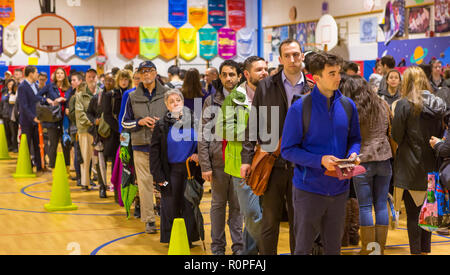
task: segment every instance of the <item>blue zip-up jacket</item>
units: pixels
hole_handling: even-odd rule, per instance
[[[118,119],[119,129],[119,133],[122,133],[123,128],[122,123],[123,116],[124,116],[128,100],[129,94],[134,91],[136,90],[136,88],[132,88],[132,89],[125,91],[125,92],[122,96],[121,107]]]
[[[356,107],[353,101],[349,99],[353,108],[352,117],[349,125],[348,116],[344,108],[341,103],[340,98],[343,96],[339,90],[335,91],[334,98],[329,110],[327,106],[327,98],[321,94],[317,86],[312,90],[311,122],[305,138],[303,139],[302,99],[300,99],[295,102],[288,111],[283,132],[281,147],[281,154],[283,158],[295,164],[293,183],[296,188],[304,191],[327,196],[335,196],[346,192],[349,188],[349,180],[340,181],[336,178],[324,175],[326,170],[321,164],[322,157],[326,155],[332,155],[341,159],[347,158],[353,153],[360,153],[361,139],[358,115]]]

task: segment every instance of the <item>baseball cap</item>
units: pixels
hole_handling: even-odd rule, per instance
[[[139,71],[144,68],[155,68],[156,70],[156,67],[154,63],[150,61],[145,61],[141,63],[140,64],[138,68],[138,72]]]

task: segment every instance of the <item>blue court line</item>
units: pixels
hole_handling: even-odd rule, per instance
[[[25,190],[33,186],[40,184],[51,182],[51,180],[47,180],[49,181],[35,183],[24,187],[21,189],[21,193],[29,197],[37,199],[49,201],[51,199],[43,198],[39,197],[28,194]],[[87,202],[74,202],[72,203],[83,204],[91,204],[108,205],[113,205],[116,203],[105,203]]]
[[[26,210],[14,209],[4,208],[0,208],[0,211],[7,211],[20,212],[31,213],[44,214],[63,215],[83,216],[126,216],[126,214],[89,214],[71,213],[66,213],[50,212],[38,211]]]

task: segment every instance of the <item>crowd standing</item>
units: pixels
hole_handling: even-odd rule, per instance
[[[289,222],[289,245],[291,254],[341,254],[341,248],[346,245],[349,232],[355,235],[351,244],[358,245],[361,238],[361,254],[370,254],[369,243],[378,242],[383,255],[388,238],[389,219],[388,198],[394,187],[401,191],[406,211],[408,234],[411,254],[426,254],[431,252],[431,234],[418,226],[419,213],[425,197],[428,172],[439,171],[438,160],[448,158],[448,139],[444,138],[450,115],[449,67],[444,72],[442,61],[434,59],[427,65],[409,67],[402,73],[396,68],[393,56],[385,56],[379,60],[368,81],[360,76],[359,65],[323,52],[303,52],[301,43],[290,39],[282,42],[279,48],[279,68],[269,68],[263,57],[251,56],[241,64],[231,60],[224,61],[219,68],[208,68],[202,76],[196,68],[184,70],[172,65],[164,78],[152,61],[143,61],[135,71],[129,64],[123,69],[116,68],[100,76],[94,68],[84,72],[57,70],[50,76],[31,66],[5,73],[0,106],[9,151],[17,152],[21,132],[27,135],[32,164],[39,174],[54,169],[59,143],[63,152],[68,173],[72,163],[76,176],[72,178],[86,192],[98,187],[100,199],[107,198],[107,189],[114,191],[115,202],[123,206],[120,193],[123,168],[130,167],[139,190],[134,203],[134,216],[142,220],[147,234],[158,234],[156,216],[160,217],[160,243],[169,243],[174,218],[184,218],[190,245],[199,240],[199,230],[192,206],[184,195],[188,173],[199,183],[211,182],[211,254],[224,255],[227,248],[226,235],[227,225],[232,242],[231,250],[234,255],[277,255],[281,221]],[[247,183],[262,152],[266,152],[274,158],[263,195],[257,196]],[[365,167],[365,172],[346,179],[335,176],[343,160]],[[60,111],[59,119],[49,121],[38,116],[37,107]],[[39,127],[44,128],[45,158],[41,164],[39,141]]]

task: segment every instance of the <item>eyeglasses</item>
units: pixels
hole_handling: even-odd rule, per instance
[[[139,72],[143,74],[156,72],[156,70],[154,69],[143,69]]]

